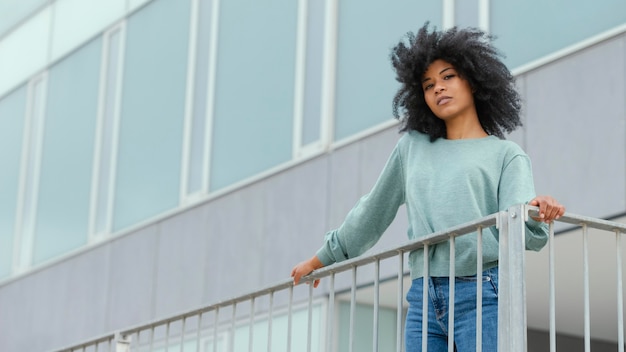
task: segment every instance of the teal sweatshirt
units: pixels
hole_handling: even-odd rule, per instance
[[[340,227],[326,234],[324,245],[317,251],[317,256],[325,266],[361,255],[369,249],[378,241],[395,217],[399,207],[405,203],[408,217],[408,239],[413,240],[507,209],[512,205],[529,202],[535,195],[530,159],[517,144],[492,136],[476,139],[449,140],[440,138],[431,143],[428,135],[412,131],[404,134],[397,143],[377,181],[369,193],[361,198],[348,214]],[[457,237],[455,242],[456,276],[476,275],[476,233]],[[431,246],[429,253],[429,275],[441,277],[449,276],[449,241]],[[498,266],[498,231],[493,227],[483,230],[483,270]],[[526,249],[538,251],[547,243],[547,225],[530,219],[527,224]],[[409,263],[412,280],[423,276],[423,248],[410,252]]]

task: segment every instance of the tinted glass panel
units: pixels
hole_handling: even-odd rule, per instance
[[[335,122],[335,139],[341,139],[385,121],[392,120],[392,100],[399,86],[396,81],[389,57],[391,50],[403,37],[408,31],[416,31],[428,20],[441,29],[442,7],[441,1],[416,1],[402,0],[372,1],[347,0],[339,2],[339,22],[338,45],[336,121]]]
[[[22,140],[25,116],[26,98],[26,89],[22,87],[0,100],[0,164],[3,170],[0,177],[0,231],[0,278],[10,275],[13,256],[13,239],[19,174],[20,170],[22,147]]]
[[[292,158],[293,110],[297,21],[297,1],[289,0],[230,0],[220,2],[220,21],[218,50],[215,116],[213,127],[213,137],[210,189],[218,189],[256,174]]]
[[[92,42],[50,69],[48,79],[48,92],[46,104],[46,113],[39,184],[39,190],[33,259],[36,263],[78,247],[87,242],[95,126],[97,115],[101,46],[99,39]]]
[[[622,0],[577,1],[557,0],[549,1],[533,0],[525,1],[491,1],[490,29],[492,33],[498,37],[496,44],[507,56],[506,63],[512,69],[542,57],[617,26],[626,23],[626,1]]]
[[[189,23],[189,1],[173,0],[161,0],[152,2],[128,20],[122,94],[116,186],[115,192],[113,230],[123,228],[176,207],[179,201],[182,144],[185,101]]]

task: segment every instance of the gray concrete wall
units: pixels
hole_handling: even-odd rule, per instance
[[[26,352],[66,346],[86,339],[229,298],[285,280],[294,264],[311,256],[320,245],[326,231],[337,226],[359,197],[367,192],[374,182],[399,136],[395,126],[196,207],[79,253],[47,267],[0,286],[0,350]],[[527,150],[533,160],[537,192],[553,194],[575,213],[601,217],[626,212],[626,35],[622,35],[522,75],[519,82],[525,101],[525,128],[510,136]],[[406,217],[402,209],[376,249],[385,248],[406,241]],[[392,275],[396,267],[383,267],[381,276]],[[325,294],[326,282],[317,293]]]

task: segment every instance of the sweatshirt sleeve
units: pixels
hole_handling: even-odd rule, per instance
[[[404,172],[398,146],[396,146],[374,186],[369,193],[361,198],[348,214],[340,227],[327,233],[323,245],[317,252],[317,257],[325,266],[361,255],[369,249],[377,242],[396,216],[398,208],[404,203],[405,197]]]
[[[504,168],[502,172],[499,188],[499,210],[503,211],[516,204],[527,203],[535,197],[535,193],[531,163],[529,157],[524,154],[518,154],[513,157]],[[544,223],[529,219],[526,224],[526,232],[525,241],[527,250],[539,251],[547,243],[548,237],[548,226]]]

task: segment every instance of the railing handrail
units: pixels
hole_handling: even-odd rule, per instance
[[[452,237],[456,237],[475,232],[478,228],[499,227],[500,216],[507,211],[501,211],[473,221],[430,234],[419,239],[409,241],[397,246],[372,253],[369,253],[319,269],[302,278],[302,282],[308,282],[326,277],[358,267],[395,256],[399,254],[421,248],[426,244],[430,245],[448,240]],[[75,344],[62,349],[56,349],[52,351],[67,351],[105,341],[112,340],[117,336],[126,337],[138,332],[189,317],[212,311],[238,303],[248,301],[253,298],[293,287],[293,280],[289,278],[267,287],[228,299],[165,317],[156,319],[148,323],[144,323],[110,333]],[[626,224],[585,216],[569,213],[565,213],[558,221],[580,226],[586,225],[588,227],[608,231],[626,233]],[[529,216],[538,216],[538,207],[526,205],[522,209],[525,209],[524,220],[528,221]]]

